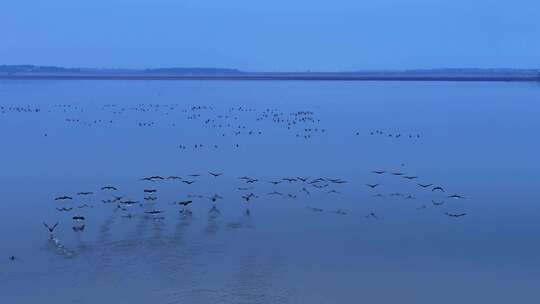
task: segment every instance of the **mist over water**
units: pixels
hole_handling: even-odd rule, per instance
[[[95,303],[99,302],[166,303],[388,303],[399,302],[430,303],[532,303],[540,276],[540,247],[535,240],[540,232],[539,175],[540,85],[533,83],[307,82],[161,81],[1,81],[0,86],[0,190],[2,196],[0,206],[0,303]],[[190,185],[177,180],[142,181],[152,175],[177,176],[196,182]],[[73,231],[73,215],[84,215],[84,232]],[[114,194],[140,203],[119,208]],[[157,189],[155,202],[144,200],[143,189]],[[52,238],[42,223],[59,223]],[[186,212],[172,202],[193,199]],[[237,178],[244,176],[259,179],[251,184]],[[144,212],[156,209],[165,211],[157,217]],[[392,173],[399,172],[419,178],[410,180]],[[71,201],[54,201],[62,195],[74,197]],[[248,204],[242,196],[248,193],[256,195]],[[103,186],[116,186],[117,191],[100,191]],[[209,198],[216,194],[224,198],[213,203]],[[465,199],[449,199],[452,194],[463,195]],[[95,194],[86,196],[75,195],[85,190]],[[445,192],[431,190],[435,186],[444,186]],[[74,208],[64,213],[55,209],[61,207]],[[444,213],[467,215],[452,218]],[[322,177],[326,182],[308,183]],[[216,178],[207,172],[224,173]],[[434,185],[424,189],[417,183]],[[372,189],[365,184],[381,184]],[[291,176],[297,181],[282,181]],[[278,186],[268,182],[281,180]]]

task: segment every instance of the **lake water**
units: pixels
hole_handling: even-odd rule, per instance
[[[540,269],[540,159],[540,87],[539,83],[353,82],[134,81],[1,81],[0,86],[0,180],[1,186],[0,219],[0,303],[469,303],[536,303]],[[175,201],[194,201],[184,211]],[[52,236],[43,224],[58,224]],[[160,175],[166,179],[146,181],[141,178]],[[105,186],[115,186],[117,190],[100,190]],[[54,200],[59,196],[69,196],[74,199]],[[83,215],[84,222],[71,219]]]

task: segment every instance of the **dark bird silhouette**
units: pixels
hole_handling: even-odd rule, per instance
[[[246,201],[247,202],[248,202],[252,199],[250,198],[256,197],[254,193],[251,193],[247,194],[241,197]]]
[[[83,216],[75,215],[77,216],[73,216],[72,219],[75,221],[84,221],[85,219],[85,217]]]
[[[194,183],[195,183],[195,181],[187,180],[182,180],[183,183],[190,185]]]
[[[180,201],[176,203],[185,207],[194,202],[191,200],[184,200],[186,201]]]
[[[110,186],[105,186],[100,189],[102,190],[109,190],[116,191],[117,189],[116,187]]]
[[[220,173],[208,172],[208,173],[214,177],[217,177],[222,175],[224,173]]]
[[[56,208],[58,211],[63,212],[68,212],[72,210],[74,208],[68,207],[70,208],[63,207],[61,208]]]
[[[458,214],[445,212],[446,215],[450,217],[458,218],[466,215],[466,213],[460,213]]]
[[[157,197],[153,196],[146,196],[148,197],[144,197],[144,200],[148,201],[152,201],[157,200]]]
[[[438,190],[444,192],[446,191],[442,188],[443,187],[437,186],[433,188],[432,187],[432,191],[437,191]]]
[[[49,226],[47,223],[43,222],[43,225],[47,228],[50,233],[53,233],[56,228],[57,227],[59,223],[57,221],[53,226]]]
[[[396,176],[400,176],[405,174],[404,173],[398,172],[393,172],[392,174]]]
[[[378,174],[381,175],[379,174],[383,174],[387,171],[381,170],[379,171],[372,171],[372,173]]]
[[[16,257],[12,255],[12,256],[9,257],[9,260],[14,261],[16,260]]]
[[[155,193],[158,191],[155,189],[144,189],[144,192],[147,193]]]
[[[81,192],[77,193],[77,195],[91,195],[94,193],[92,192]]]
[[[162,210],[157,210],[153,209],[155,210],[145,211],[146,214],[153,214],[151,215],[159,214],[165,212]]]
[[[417,185],[423,188],[427,188],[432,186],[434,184],[424,184],[418,183]]]
[[[61,197],[56,197],[55,200],[72,200],[72,197],[66,196],[59,196]]]
[[[417,176],[403,176],[403,178],[410,180],[416,179],[419,177]]]
[[[258,182],[258,179],[250,179],[245,182],[247,183],[253,183]]]
[[[379,184],[367,184],[365,185],[373,189],[379,186]]]

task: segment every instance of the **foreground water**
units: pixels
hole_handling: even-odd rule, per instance
[[[540,271],[539,173],[540,85],[528,83],[229,82],[105,81],[4,81],[0,83],[1,188],[0,237],[0,303],[360,303],[535,303]],[[147,181],[140,178],[157,175],[183,178]],[[59,223],[51,237],[42,223]],[[192,200],[188,212],[174,202]],[[76,215],[85,216],[84,222],[71,220]],[[100,190],[105,186],[116,186],[116,191]],[[145,213],[154,210],[164,211],[158,215]],[[73,200],[54,200],[65,195]],[[455,193],[465,199],[449,198]],[[158,190],[152,195],[142,190]],[[441,185],[445,192],[432,189]],[[215,194],[223,198],[212,202]],[[223,174],[214,178],[209,172]],[[94,192],[85,196],[78,192]]]

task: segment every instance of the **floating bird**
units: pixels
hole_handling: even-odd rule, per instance
[[[60,223],[56,222],[53,226],[49,226],[47,223],[43,222],[43,225],[47,228],[50,233],[54,233],[53,232],[58,225]]]

